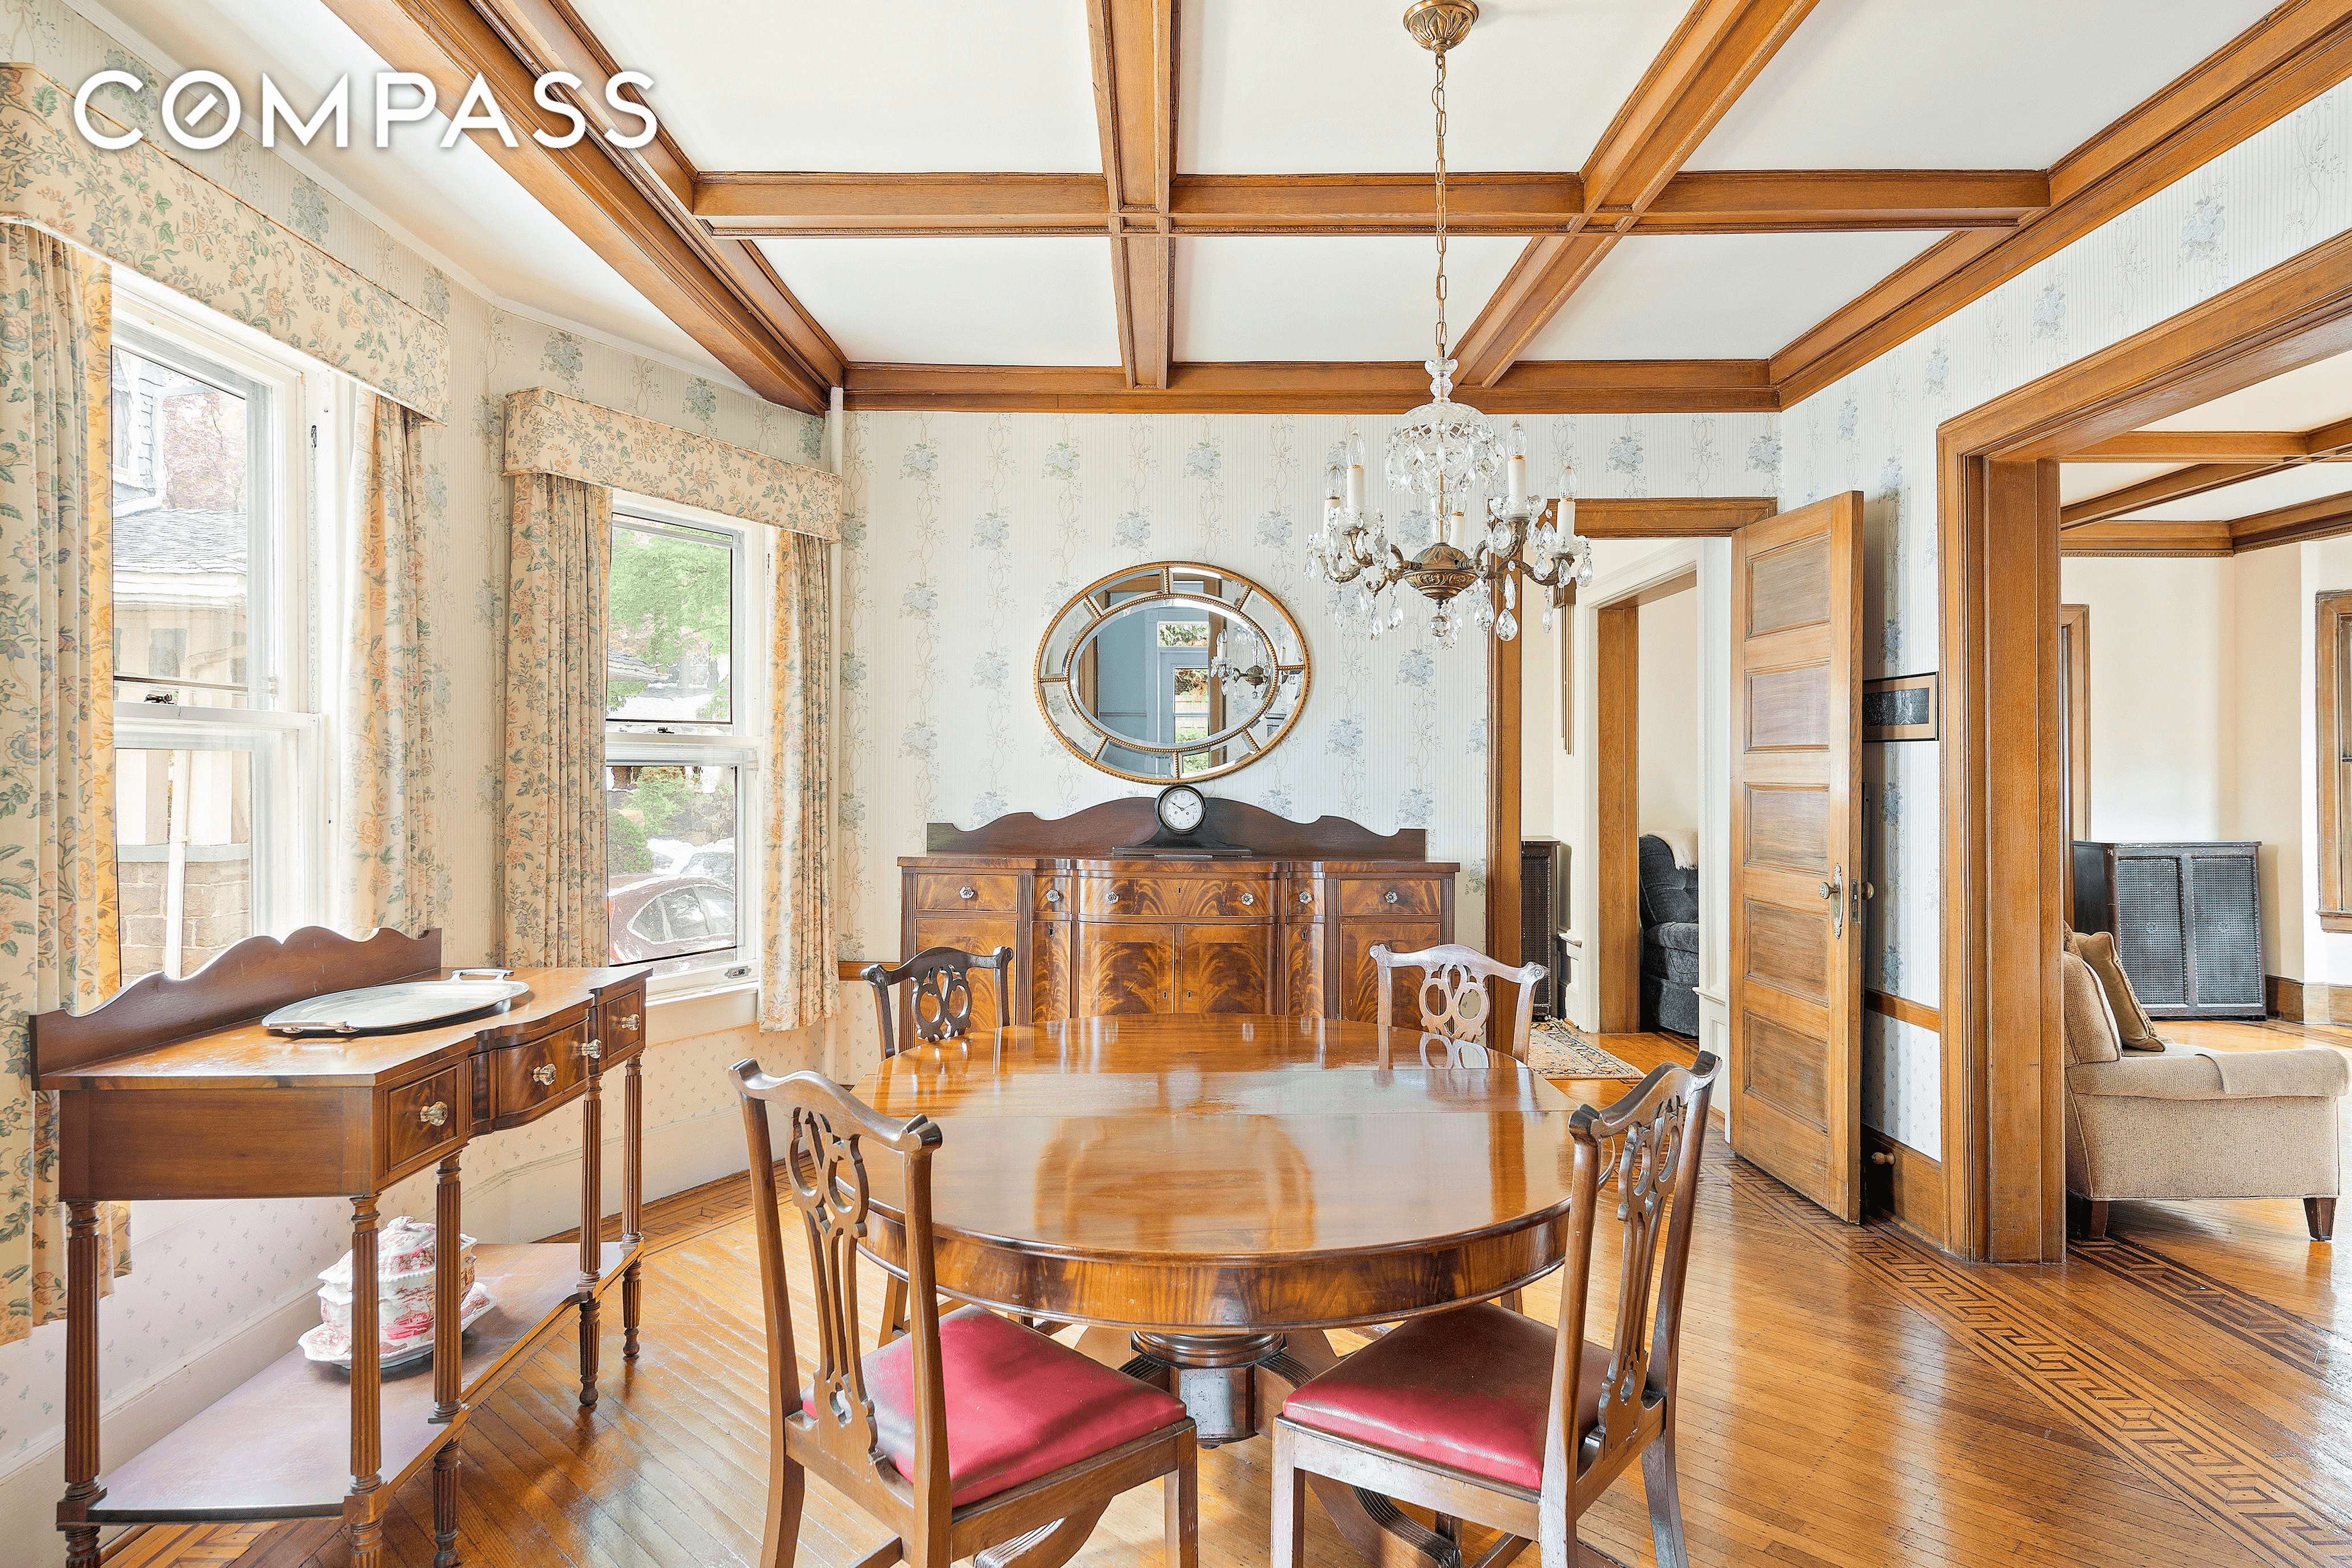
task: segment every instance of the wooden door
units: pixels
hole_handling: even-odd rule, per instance
[[[1118,922],[1081,926],[1083,1011],[1089,1015],[1164,1014],[1178,1010],[1173,1004],[1175,958],[1178,928],[1171,924]]]
[[[1177,963],[1177,993],[1172,1010],[1180,1013],[1206,1014],[1219,1013],[1265,1014],[1273,1011],[1273,978],[1270,958],[1276,927],[1269,922],[1254,924],[1194,924],[1182,928]]]
[[[1734,538],[1733,624],[1735,636],[1730,912],[1730,1034],[1727,1111],[1733,1149],[1849,1223],[1860,1218],[1860,1134],[1863,829],[1859,784],[1862,495],[1852,490],[1742,528]]]

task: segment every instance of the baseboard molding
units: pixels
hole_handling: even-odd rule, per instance
[[[1915,1150],[1876,1129],[1864,1127],[1864,1213],[1890,1215],[1898,1226],[1937,1248],[1942,1249],[1946,1195],[1945,1173],[1939,1160]]]
[[[2325,983],[2303,981],[2277,975],[2265,975],[2265,1009],[2272,1016],[2289,1021],[2320,1024],[2352,1024],[2352,985],[2332,985]]]

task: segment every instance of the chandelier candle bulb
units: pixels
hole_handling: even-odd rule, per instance
[[[1365,479],[1363,466],[1360,462],[1351,464],[1348,470],[1346,484],[1346,503],[1348,510],[1360,512],[1363,508],[1365,497]]]

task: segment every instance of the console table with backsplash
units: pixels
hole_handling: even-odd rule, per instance
[[[1215,854],[1142,847],[1156,827],[1151,798],[1113,800],[1054,821],[1015,813],[968,832],[933,824],[928,855],[902,858],[902,958],[937,945],[985,953],[1001,945],[1013,950],[1012,1015],[1016,1022],[1118,1014],[1242,1013],[1374,1019],[1378,980],[1368,949],[1381,942],[1402,952],[1453,941],[1456,863],[1427,860],[1423,830],[1382,837],[1341,817],[1298,824],[1243,802],[1211,797],[1201,837],[1220,847]],[[971,974],[975,1019],[995,1018],[994,975],[977,970]],[[1414,1016],[1412,998],[1399,994],[1399,1010]]]
[[[513,972],[530,990],[500,1012],[404,1031],[341,1038],[283,1038],[258,1022],[278,1006],[337,991],[440,975],[440,934],[379,931],[362,942],[309,927],[286,939],[247,938],[184,981],[149,975],[82,1016],[55,1011],[31,1020],[37,1087],[59,1093],[59,1194],[68,1211],[65,1494],[58,1512],[72,1568],[96,1565],[100,1528],[153,1522],[341,1518],[352,1568],[378,1568],[394,1491],[431,1463],[439,1565],[455,1563],[459,1438],[468,1410],[578,1311],[582,1406],[596,1403],[599,1299],[622,1287],[625,1358],[637,1353],[645,974],[627,969],[529,969]],[[294,1350],[139,1453],[100,1473],[97,1205],[106,1201],[343,1196],[352,1202],[353,1363],[348,1374]],[[583,1117],[582,1221],[578,1243],[479,1245],[475,1275],[499,1303],[459,1336],[459,1158],[470,1136],[532,1121],[571,1105]],[[397,1181],[436,1168],[436,1342],[429,1363],[388,1374],[381,1367],[375,1289],[379,1195]],[[623,1211],[618,1242],[600,1239],[603,1079],[622,1070]]]

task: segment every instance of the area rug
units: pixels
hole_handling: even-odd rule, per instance
[[[1531,1032],[1528,1044],[1528,1065],[1543,1076],[1629,1081],[1638,1081],[1644,1076],[1642,1071],[1588,1041],[1573,1026],[1556,1020],[1538,1024]]]

